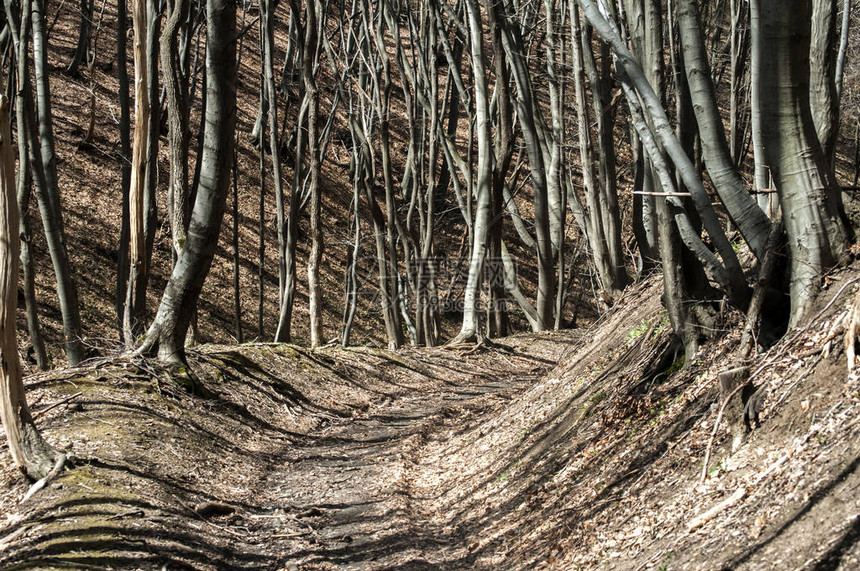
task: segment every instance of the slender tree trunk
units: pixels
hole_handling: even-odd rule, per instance
[[[168,215],[171,231],[174,258],[178,256],[185,241],[191,207],[188,180],[188,163],[190,136],[188,102],[188,77],[183,75],[178,47],[180,27],[184,24],[188,17],[190,9],[190,0],[168,0],[168,16],[160,40],[161,67],[163,71],[166,100],[170,165],[168,189]]]
[[[121,163],[121,223],[117,259],[117,273],[115,303],[117,318],[117,328],[121,338],[123,334],[125,305],[129,272],[130,226],[130,195],[132,150],[131,149],[129,87],[127,67],[127,3],[123,0],[117,4],[117,42],[116,61],[118,81],[120,115],[119,124]]]
[[[745,2],[738,0],[731,0],[731,29],[730,52],[731,61],[730,80],[730,105],[729,120],[730,124],[728,137],[731,157],[735,167],[739,168],[743,161],[743,126],[741,104],[744,88],[744,79],[747,69],[747,60],[749,53],[748,11]]]
[[[317,129],[317,120],[318,94],[315,76],[314,63],[318,48],[316,2],[306,2],[305,48],[303,54],[304,59],[302,73],[309,104],[308,111],[308,148],[310,179],[310,228],[312,244],[308,268],[309,313],[310,319],[310,343],[313,348],[323,344],[322,322],[322,290],[320,282],[320,275],[324,246],[321,218],[320,173],[320,162]]]
[[[513,109],[510,92],[508,67],[503,46],[501,29],[498,22],[501,3],[491,0],[485,0],[484,4],[492,37],[493,58],[496,81],[493,94],[496,99],[498,120],[495,145],[495,161],[492,184],[491,209],[492,222],[488,232],[489,243],[488,256],[494,267],[490,270],[491,305],[492,317],[491,328],[496,336],[506,335],[509,327],[506,311],[504,307],[505,292],[504,265],[502,261],[502,253],[504,198],[504,189],[513,151]]]
[[[760,34],[751,34],[750,73],[750,92],[751,124],[754,164],[754,186],[756,191],[769,190],[769,165],[766,164],[764,142],[762,132],[762,112],[763,106],[760,100],[762,69],[761,55],[763,48],[760,44]],[[759,205],[769,218],[774,219],[777,215],[778,206],[776,199],[776,195],[772,193],[759,193],[758,198]],[[758,16],[761,0],[750,0],[749,4],[751,29],[759,26]]]
[[[810,79],[809,83],[810,95],[810,105],[814,124],[827,168],[826,173],[833,183],[836,169],[831,160],[834,154],[838,129],[838,102],[836,88],[837,35],[836,30],[837,0],[812,0],[811,30],[809,60]]]
[[[702,145],[702,150],[709,175],[719,196],[732,220],[757,257],[763,259],[770,227],[768,218],[748,192],[731,156],[719,113],[714,86],[711,80],[710,67],[707,59],[698,8],[696,0],[679,0],[678,7],[680,36],[682,40],[684,65]]]
[[[0,415],[13,461],[30,479],[44,478],[55,466],[64,464],[65,457],[52,448],[42,437],[34,423],[27,404],[17,349],[16,332],[17,293],[19,250],[18,233],[18,211],[15,184],[15,171],[9,115],[10,102],[5,95],[0,95]]]
[[[72,60],[68,66],[68,70],[71,75],[76,76],[79,72],[79,68],[82,63],[86,66],[88,65],[90,34],[92,23],[94,0],[80,0],[79,6],[80,12],[80,19],[77,45]]]
[[[638,266],[640,274],[651,269],[661,256],[658,247],[658,219],[656,198],[650,194],[659,188],[659,183],[636,135],[635,130],[631,129],[630,137],[635,159],[635,168],[633,189],[635,193],[633,197],[633,219],[632,224],[639,252]],[[664,81],[663,64],[663,37],[659,6],[655,6],[654,0],[625,0],[624,4],[631,44],[635,53],[642,54],[645,75],[656,92],[662,94]],[[582,50],[590,50],[590,43],[585,43]]]
[[[138,333],[145,325],[145,297],[148,257],[146,252],[145,209],[146,180],[149,144],[150,114],[150,99],[148,95],[149,79],[148,53],[146,47],[148,32],[147,9],[147,0],[132,0],[133,38],[133,54],[135,74],[135,94],[134,133],[132,155],[132,175],[129,195],[130,211],[130,269],[123,328],[126,347],[130,348],[136,346]]]
[[[230,169],[236,117],[236,93],[235,86],[237,66],[235,34],[236,4],[230,0],[207,0],[206,7],[207,52],[206,63],[206,98],[203,151],[198,160],[202,162],[200,181],[185,243],[166,287],[156,316],[139,351],[144,354],[157,353],[160,360],[185,365],[185,340],[204,282],[212,263],[216,248],[230,183]]]
[[[36,185],[40,211],[57,282],[57,294],[63,320],[64,338],[67,359],[70,365],[77,365],[83,358],[84,352],[77,291],[71,273],[65,240],[56,167],[56,158],[53,132],[50,89],[48,75],[46,26],[46,0],[36,0],[32,7],[33,25],[33,49],[35,64],[35,75],[38,109],[39,140],[41,144],[41,163],[31,162],[34,170],[38,167],[43,169],[43,185]]]
[[[490,127],[489,104],[487,93],[487,77],[484,62],[482,23],[480,9],[476,0],[465,0],[468,17],[468,24],[474,84],[475,128],[477,136],[477,166],[475,192],[476,199],[472,248],[469,264],[469,271],[464,293],[464,310],[460,333],[453,339],[452,343],[471,341],[481,336],[478,317],[478,304],[486,252],[489,221],[492,178],[492,153]]]
[[[32,118],[32,91],[29,68],[30,10],[29,2],[19,9],[10,1],[6,1],[5,7],[14,49],[16,69],[15,79],[19,84],[15,86],[17,94],[15,107],[18,128],[19,164],[16,193],[20,215],[20,258],[23,276],[23,285],[28,329],[37,366],[41,370],[49,370],[49,363],[39,323],[35,287],[35,271],[30,253],[32,234],[29,219],[31,188],[30,174],[33,168],[30,159],[36,152],[31,148]]]
[[[616,220],[613,224],[604,224],[601,194],[601,189],[594,172],[594,152],[590,127],[591,123],[587,108],[583,57],[583,45],[578,11],[575,2],[571,2],[570,7],[572,42],[573,75],[578,131],[579,150],[585,199],[588,210],[588,214],[583,231],[586,236],[601,286],[608,295],[614,298],[625,286],[628,279],[620,252],[620,234],[611,241],[619,251],[614,256],[610,254],[610,242],[605,235],[607,231],[620,232],[620,221]],[[607,209],[607,214],[618,217],[616,196],[614,212]]]

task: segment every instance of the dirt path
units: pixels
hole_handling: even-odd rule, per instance
[[[426,501],[411,496],[411,478],[434,467],[422,464],[422,447],[473,425],[535,383],[572,344],[569,334],[514,337],[492,348],[397,352],[327,350],[315,353],[272,346],[207,349],[197,356],[196,370],[219,397],[208,401],[182,394],[162,372],[131,364],[74,372],[30,382],[37,404],[55,402],[74,390],[83,394],[67,406],[52,409],[44,420],[48,437],[78,454],[83,462],[25,505],[15,506],[27,485],[11,468],[6,450],[0,450],[4,493],[0,505],[9,520],[0,524],[0,564],[1,568],[284,569],[335,569],[436,568],[454,565],[465,556],[467,539],[428,524]]]
[[[423,469],[420,456],[422,444],[433,439],[444,439],[451,428],[448,420],[456,417],[458,424],[472,422],[490,412],[538,380],[546,366],[536,366],[535,362],[519,358],[520,366],[504,376],[465,361],[468,373],[440,390],[403,395],[376,407],[357,418],[331,425],[303,446],[285,448],[281,457],[285,469],[271,472],[263,488],[266,492],[261,504],[275,507],[269,527],[272,538],[289,537],[291,541],[278,544],[279,555],[300,568],[326,567],[326,563],[341,569],[382,569],[390,567],[434,568],[463,556],[466,538],[446,535],[443,530],[435,530],[423,516],[410,492],[410,479],[416,469]]]

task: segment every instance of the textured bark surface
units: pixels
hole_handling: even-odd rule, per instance
[[[15,184],[15,165],[9,117],[10,102],[4,95],[0,95],[0,415],[14,463],[30,478],[37,479],[44,477],[50,472],[59,456],[44,440],[36,428],[27,405],[17,348],[16,332],[17,288],[19,264],[19,246],[18,233],[19,217]]]
[[[785,3],[775,0],[761,0],[759,18],[754,18],[753,35],[758,35],[757,48],[761,66],[758,98],[762,105],[762,134],[766,163],[770,165],[779,194],[791,256],[791,325],[796,324],[805,313],[811,300],[817,292],[821,273],[832,266],[841,255],[846,241],[846,232],[840,220],[836,205],[828,188],[826,165],[821,147],[815,137],[815,130],[810,103],[810,78],[809,59],[812,7],[810,0],[797,0],[787,9]]]
[[[181,364],[185,362],[184,346],[191,319],[215,253],[227,196],[230,186],[230,170],[234,140],[236,91],[233,86],[236,76],[235,3],[228,0],[208,0],[207,7],[206,110],[203,152],[201,158],[200,181],[185,243],[166,287],[156,316],[140,349],[144,353],[156,352],[161,360]]]
[[[145,325],[145,300],[146,281],[148,273],[147,264],[145,222],[145,208],[146,178],[150,123],[150,101],[148,91],[149,58],[146,48],[148,29],[146,0],[132,0],[133,35],[134,85],[134,98],[135,104],[130,187],[129,196],[129,224],[130,234],[129,277],[124,314],[123,333],[127,348],[136,345],[137,334]]]
[[[684,64],[692,101],[702,145],[702,152],[708,172],[717,192],[729,215],[757,257],[763,258],[770,225],[768,218],[745,188],[745,184],[734,164],[719,113],[714,86],[711,77],[711,69],[706,53],[698,6],[695,0],[681,0],[678,5],[679,28],[683,46]]]

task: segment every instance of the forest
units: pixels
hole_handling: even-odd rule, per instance
[[[483,438],[499,406],[518,418],[554,409],[526,453],[495,476],[496,485],[522,461],[539,465],[552,455],[556,475],[569,472],[545,443],[596,437],[583,423],[655,425],[672,403],[696,402],[695,416],[660,434],[691,444],[705,483],[718,455],[736,454],[789,397],[810,417],[807,390],[793,383],[777,401],[773,383],[791,378],[785,358],[814,358],[809,376],[847,391],[829,410],[850,434],[860,302],[855,293],[856,224],[860,221],[860,10],[848,0],[163,0],[5,0],[0,51],[0,410],[7,449],[2,463],[18,472],[28,500],[55,490],[76,471],[104,469],[103,458],[39,424],[101,401],[84,389],[51,393],[50,384],[85,378],[146,378],[145,409],[153,391],[193,414],[224,414],[223,427],[251,412],[263,435],[275,425],[306,438],[331,421],[349,434],[348,418],[409,400],[387,382],[429,399],[414,414],[443,419],[453,409]],[[452,540],[449,555],[426,559],[428,568],[533,568],[535,559],[460,558]],[[550,547],[541,565],[583,569],[596,562],[566,558]],[[495,497],[458,472],[452,460],[449,476],[474,497]],[[507,383],[466,397],[469,377]],[[422,455],[440,454],[428,426],[421,425]],[[856,519],[837,560],[850,569]],[[726,499],[722,512],[753,493],[760,480]],[[211,500],[215,516],[232,515],[237,505]],[[730,568],[751,562],[736,553],[719,560]],[[445,367],[451,367],[451,399],[441,395]],[[270,399],[284,399],[288,419],[278,419]],[[381,412],[367,436],[388,431]],[[847,362],[822,373],[832,353]],[[545,484],[525,479],[523,498]],[[292,418],[296,410],[312,415],[320,425]],[[387,565],[421,568],[414,560],[390,560]],[[207,568],[181,556],[170,565]],[[362,534],[354,521],[339,538]],[[101,424],[140,422],[104,416]],[[286,566],[283,556],[258,568]],[[229,554],[214,568],[233,568]],[[498,456],[520,454],[513,443]],[[331,567],[355,562],[346,554]]]

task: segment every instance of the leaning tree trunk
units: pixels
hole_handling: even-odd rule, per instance
[[[0,95],[0,415],[13,461],[31,479],[41,479],[64,462],[65,457],[45,442],[35,425],[27,405],[16,341],[16,324],[19,244],[18,237],[19,217],[15,185],[15,167],[9,118],[10,101],[4,95]]]
[[[683,50],[683,60],[701,142],[706,167],[714,186],[730,217],[758,259],[763,260],[770,227],[769,219],[747,191],[744,182],[734,164],[719,113],[714,85],[712,81],[701,26],[699,11],[696,0],[681,0],[678,5],[679,27]]]
[[[790,325],[795,325],[805,314],[819,287],[820,274],[833,265],[840,256],[847,240],[847,228],[842,224],[836,203],[828,186],[825,157],[816,137],[810,101],[810,64],[809,57],[812,9],[811,0],[795,0],[787,4],[781,0],[752,1],[753,19],[752,33],[759,38],[754,44],[759,50],[759,57],[758,100],[762,106],[762,137],[766,162],[771,168],[780,198],[791,255],[791,310]]]
[[[230,183],[231,160],[236,116],[236,47],[235,36],[236,4],[230,0],[207,0],[206,21],[207,36],[205,125],[203,150],[199,159],[202,163],[200,178],[185,243],[166,287],[156,316],[139,351],[146,354],[156,353],[161,360],[178,364],[185,364],[185,340],[204,282],[212,263],[216,248]]]

